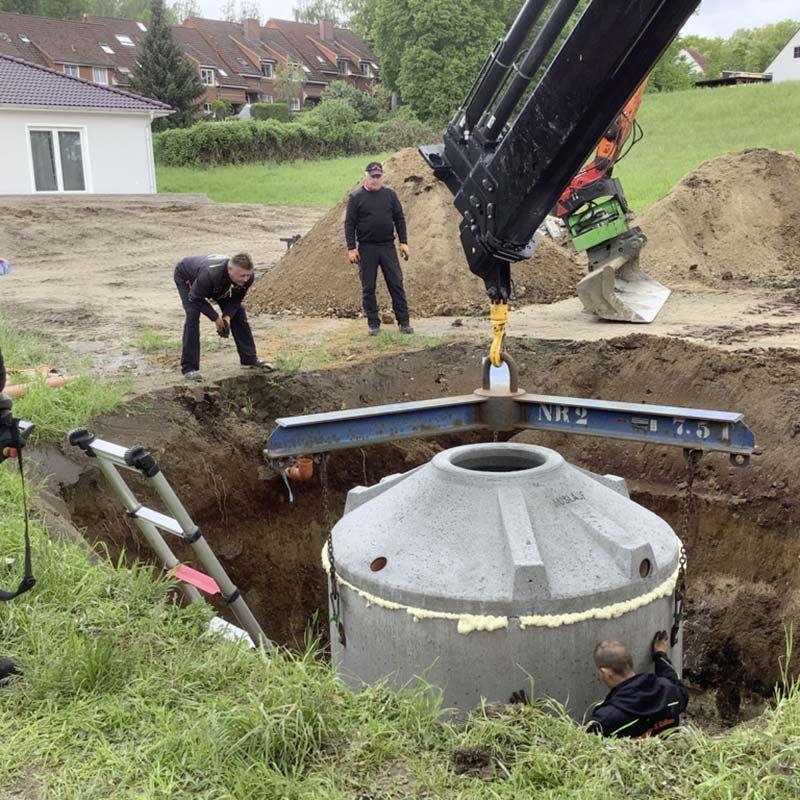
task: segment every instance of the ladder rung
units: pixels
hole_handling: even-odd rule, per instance
[[[207,595],[214,595],[221,594],[221,590],[215,580],[209,576],[184,564],[181,564],[170,572],[180,580],[195,587]]]
[[[145,507],[141,507],[135,513],[135,517],[151,523],[160,529],[184,538],[184,533],[178,522],[173,518],[149,508]]]

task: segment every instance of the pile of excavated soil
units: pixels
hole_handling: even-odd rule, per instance
[[[800,159],[794,154],[762,149],[755,149],[726,155],[705,162],[687,176],[665,197],[641,215],[636,220],[649,239],[641,257],[642,266],[651,275],[671,287],[688,284],[717,288],[748,284],[761,287],[785,286],[796,278],[800,245]]]
[[[386,162],[386,183],[396,190],[403,206],[408,225],[411,259],[402,263],[412,316],[428,316],[484,313],[487,303],[483,281],[469,271],[459,237],[460,216],[453,206],[452,194],[433,174],[416,150],[407,148]],[[345,198],[312,228],[310,232],[255,285],[248,301],[248,307],[255,311],[274,313],[290,312],[310,316],[356,317],[361,311],[360,285],[356,268],[349,265],[343,237],[343,226],[347,202]],[[569,251],[545,239],[532,259],[513,266],[517,304],[554,302],[571,296],[582,272]],[[378,299],[383,310],[391,307],[383,281],[379,279]]]

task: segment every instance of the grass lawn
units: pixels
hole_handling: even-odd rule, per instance
[[[677,93],[646,95],[638,117],[646,135],[616,170],[634,211],[642,211],[666,194],[685,175],[705,160],[732,151],[761,147],[800,152],[800,127],[795,123],[800,116],[800,81],[771,85],[751,85],[705,90],[695,89]],[[360,156],[321,161],[231,166],[206,169],[157,167],[158,187],[160,192],[200,192],[219,202],[313,205],[334,206],[359,178],[365,164],[373,157],[383,161],[390,153],[374,156]]]
[[[771,85],[747,85],[645,96],[638,118],[646,136],[618,166],[615,175],[620,178],[633,211],[643,210],[668,193],[679,180],[703,161],[729,152],[759,147],[800,152],[800,81]]]
[[[216,167],[205,169],[182,167],[157,167],[157,183],[159,192],[206,193],[214,202],[232,202],[295,205],[313,205],[332,206],[339,202],[350,187],[359,181],[365,166],[369,161],[386,159],[388,153],[315,161],[302,161],[280,164],[254,164]]]

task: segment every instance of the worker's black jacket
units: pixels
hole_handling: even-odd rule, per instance
[[[688,706],[688,693],[666,655],[658,654],[655,658],[655,674],[649,673],[637,674],[612,689],[603,703],[595,708],[590,719],[588,730],[605,736],[626,737],[638,737],[651,736],[679,725],[679,716]]]
[[[228,273],[228,257],[217,255],[196,255],[183,258],[176,267],[175,277],[186,282],[190,287],[189,300],[199,311],[214,322],[220,316],[207,301],[212,300],[220,304],[225,315],[232,317],[241,305],[243,299],[255,279],[252,275],[242,287],[232,282]]]
[[[376,191],[369,191],[362,186],[351,194],[348,200],[344,229],[346,242],[348,249],[355,249],[357,243],[371,245],[385,245],[393,242],[395,227],[400,244],[407,244],[407,232],[406,223],[401,203],[393,189],[385,186]]]

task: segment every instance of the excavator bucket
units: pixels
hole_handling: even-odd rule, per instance
[[[621,254],[594,269],[577,284],[577,292],[586,312],[607,320],[637,323],[649,323],[653,321],[670,295],[672,291],[652,278],[639,268],[639,254],[628,254],[628,256]]]

